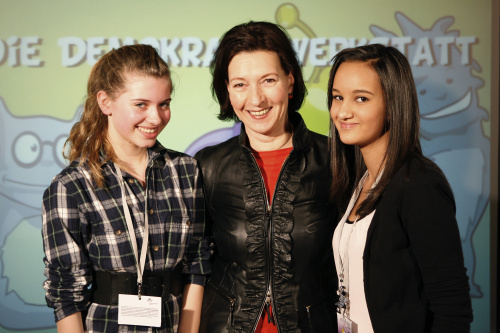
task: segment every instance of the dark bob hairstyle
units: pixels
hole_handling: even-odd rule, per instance
[[[301,70],[297,55],[292,45],[290,38],[284,29],[277,25],[269,22],[256,22],[250,21],[250,22],[235,26],[224,34],[219,43],[210,66],[213,79],[211,88],[213,97],[220,103],[220,112],[218,118],[225,121],[238,119],[230,102],[229,95],[227,88],[228,74],[228,67],[230,62],[234,56],[242,52],[268,51],[276,53],[279,57],[282,68],[287,75],[291,73],[294,78],[293,97],[289,100],[288,112],[295,112],[300,108],[307,92]]]
[[[339,67],[345,62],[359,62],[368,63],[377,74],[383,91],[386,108],[386,129],[389,133],[388,147],[384,159],[385,164],[383,173],[377,185],[371,190],[370,194],[357,211],[358,215],[363,216],[372,211],[386,186],[408,157],[412,154],[423,156],[419,140],[419,110],[417,93],[410,65],[404,55],[395,48],[378,44],[374,44],[341,50],[333,59],[333,65],[330,71],[328,86],[328,108],[331,109],[333,98],[332,90],[335,76]],[[342,209],[346,209],[349,198],[344,194],[352,193],[366,169],[359,147],[343,144],[335,127],[332,120],[330,126],[330,152],[333,180],[331,189],[332,199],[340,203]]]

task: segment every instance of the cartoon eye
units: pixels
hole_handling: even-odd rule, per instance
[[[26,132],[19,135],[14,141],[12,148],[12,154],[15,162],[22,167],[28,168],[33,166],[37,163],[41,156],[42,146],[40,139],[34,133]]]
[[[453,79],[451,78],[449,78],[446,80],[447,84],[452,84],[453,83]]]
[[[64,145],[68,137],[67,135],[62,135],[58,137],[57,137],[55,141],[54,142],[54,147],[53,151],[54,155],[54,159],[58,164],[59,166],[63,167],[67,166],[67,164],[62,154],[63,154]]]

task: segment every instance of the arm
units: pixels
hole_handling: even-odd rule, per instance
[[[85,250],[82,232],[82,221],[83,217],[80,213],[78,206],[68,188],[57,178],[44,193],[42,212],[42,228],[43,244],[45,255],[44,262],[46,267],[44,273],[47,279],[44,283],[47,304],[54,309],[56,322],[72,314],[84,311],[90,295],[87,287],[90,283],[91,273]]]
[[[84,332],[82,319],[81,312],[77,312],[72,314],[57,322],[57,332],[60,333],[82,333]]]
[[[183,272],[185,277],[184,284],[196,284],[204,286],[206,275],[211,273],[210,258],[209,239],[207,232],[205,221],[205,206],[200,174],[196,162],[190,166],[188,177],[180,177],[184,180],[189,179],[188,185],[184,184],[183,187],[190,186],[191,197],[185,198],[187,208],[190,212],[190,216],[191,220],[189,233],[187,238],[186,251],[183,258],[184,264]]]
[[[200,174],[199,170],[196,163],[192,164],[189,177],[180,177],[183,179],[190,179],[189,184],[192,196],[191,198],[185,198],[187,208],[190,212],[191,221],[187,247],[183,260],[184,266],[183,270],[185,287],[183,297],[183,305],[180,319],[179,332],[183,333],[198,332],[200,324],[201,312],[206,275],[210,273],[210,252],[206,235],[205,214],[205,206]]]
[[[410,181],[410,185],[405,190],[400,212],[410,240],[411,246],[423,278],[424,289],[429,300],[429,309],[435,315],[431,332],[469,332],[472,312],[468,283],[463,257],[459,232],[455,216],[455,205],[451,190],[443,175],[428,168],[426,173],[420,173]]]
[[[180,321],[179,329],[179,333],[197,333],[199,329],[203,296],[204,288],[203,286],[194,284],[187,284],[184,290],[183,297],[183,303]]]

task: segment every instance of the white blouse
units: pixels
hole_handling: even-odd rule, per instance
[[[367,236],[367,232],[373,218],[375,211],[359,220],[349,222],[347,219],[351,212],[361,191],[366,174],[360,182],[357,189],[353,194],[347,209],[335,230],[332,243],[336,267],[340,286],[342,285],[346,287],[350,304],[348,314],[349,319],[357,325],[357,332],[364,333],[372,333],[373,330],[366,302],[363,279],[363,254],[365,247]],[[343,272],[344,278],[339,278]]]

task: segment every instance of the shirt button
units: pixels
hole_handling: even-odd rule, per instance
[[[156,253],[159,249],[159,246],[157,245],[156,244],[153,248],[155,252],[156,250]]]
[[[134,179],[129,179],[129,184],[133,184],[134,183]]]
[[[118,236],[120,236],[122,232],[121,230],[117,230],[116,232],[115,230],[115,234]]]
[[[191,222],[188,220],[186,223],[187,226],[190,226]]]
[[[151,208],[149,212],[151,216],[152,215],[154,214],[154,210],[152,209]]]

